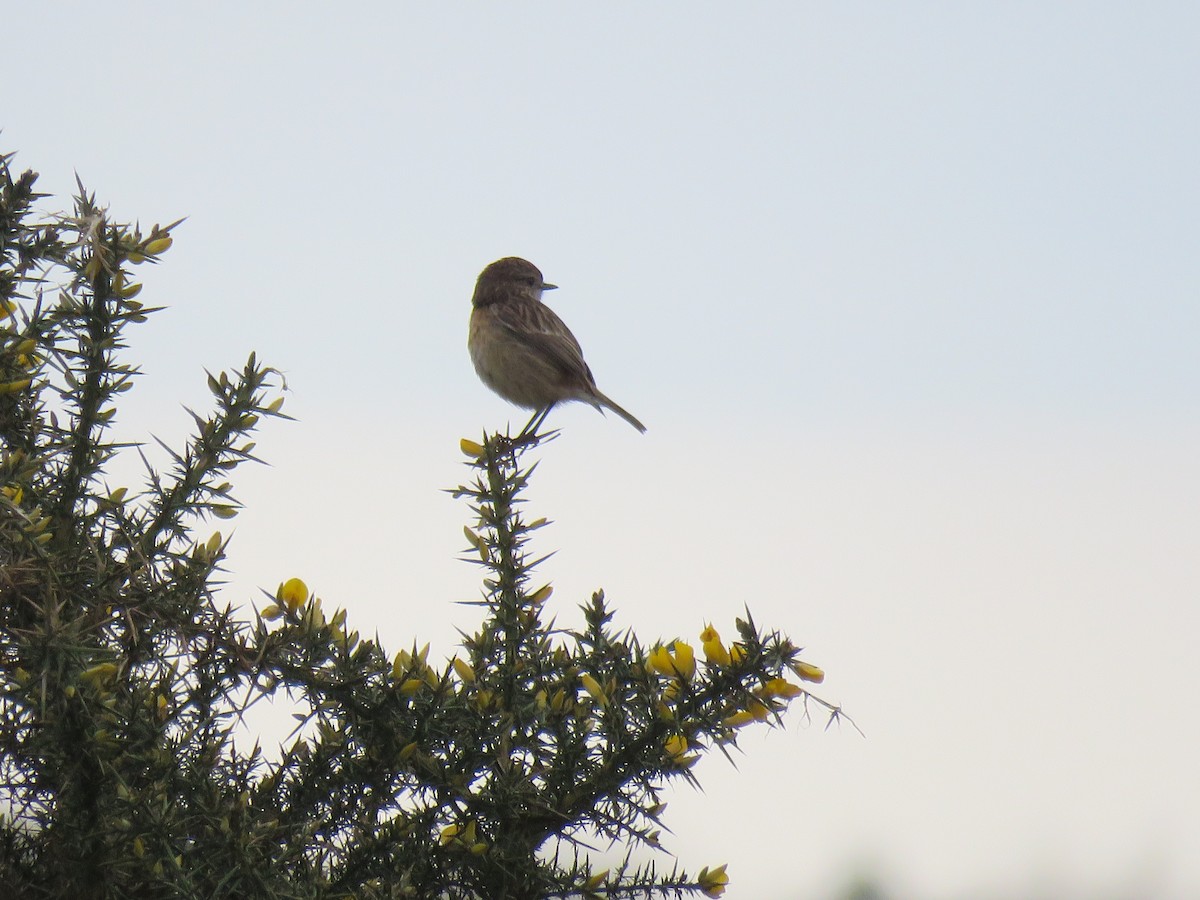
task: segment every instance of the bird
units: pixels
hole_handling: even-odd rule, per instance
[[[507,257],[488,264],[478,276],[472,300],[467,346],[476,372],[485,385],[501,397],[521,408],[534,410],[534,415],[519,435],[534,434],[556,403],[575,401],[587,402],[598,410],[610,409],[642,433],[647,428],[634,416],[600,391],[585,360],[579,343],[562,319],[542,301],[543,292],[558,287],[545,281],[539,267],[520,257]]]

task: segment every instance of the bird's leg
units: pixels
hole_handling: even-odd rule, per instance
[[[513,440],[513,444],[529,443],[536,444],[540,439],[537,434],[537,432],[544,422],[554,404],[551,404],[542,409],[536,410],[530,420]]]

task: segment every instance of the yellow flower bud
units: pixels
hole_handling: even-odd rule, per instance
[[[697,876],[698,884],[705,895],[711,898],[719,898],[724,892],[729,883],[729,879],[726,873],[727,863],[710,871],[706,866]]]
[[[732,728],[740,728],[756,720],[754,716],[750,712],[743,710],[739,711],[725,718],[722,723]]]
[[[464,683],[471,683],[476,680],[476,676],[472,667],[467,663],[456,656],[452,662],[453,667],[455,671]]]
[[[488,546],[486,541],[479,535],[466,525],[463,529],[466,538],[477,550],[481,559],[486,562],[488,558]]]
[[[172,246],[174,240],[169,236],[165,236],[148,242],[145,247],[146,253],[150,255],[158,255],[164,252]]]
[[[606,869],[594,874],[586,880],[584,887],[586,891],[593,891],[598,888],[607,881],[610,873],[610,869]]]
[[[393,679],[399,679],[402,674],[407,671],[411,663],[411,656],[407,651],[401,650],[395,656],[392,669],[392,675]]]
[[[469,457],[478,458],[484,455],[485,449],[483,445],[463,437],[460,441],[460,449],[463,454]]]

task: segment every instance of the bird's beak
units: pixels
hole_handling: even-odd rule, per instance
[[[557,285],[546,283],[541,284],[541,290],[552,290],[557,289]]]

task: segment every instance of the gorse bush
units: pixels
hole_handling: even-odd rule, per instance
[[[0,897],[514,898],[721,895],[726,867],[658,868],[664,809],[660,791],[674,778],[691,782],[700,757],[735,745],[740,728],[778,721],[792,700],[820,702],[797,682],[822,679],[783,635],[760,631],[746,612],[729,643],[708,626],[694,645],[683,640],[645,642],[612,627],[612,614],[599,591],[583,606],[583,628],[562,630],[544,611],[552,588],[535,583],[531,540],[545,520],[526,518],[523,498],[533,467],[523,460],[539,441],[515,443],[498,434],[462,443],[472,475],[453,492],[469,504],[468,556],[484,572],[479,624],[445,665],[429,659],[428,646],[391,652],[353,631],[346,610],[328,611],[299,579],[288,579],[261,613],[239,614],[214,595],[225,539],[197,533],[206,520],[237,514],[228,473],[253,457],[252,433],[263,418],[282,415],[282,379],[252,355],[240,370],[208,376],[213,410],[194,416],[194,434],[138,492],[106,483],[106,467],[118,453],[138,452],[111,437],[118,403],[139,372],[125,358],[127,332],[155,310],[142,306],[132,272],[170,249],[174,225],[146,229],[114,221],[81,186],[71,215],[37,216],[33,173],[13,177],[8,156],[0,166],[0,833]],[[261,699],[287,695],[303,722],[271,759],[232,737],[246,710]],[[592,847],[623,847],[623,862],[599,872]]]

